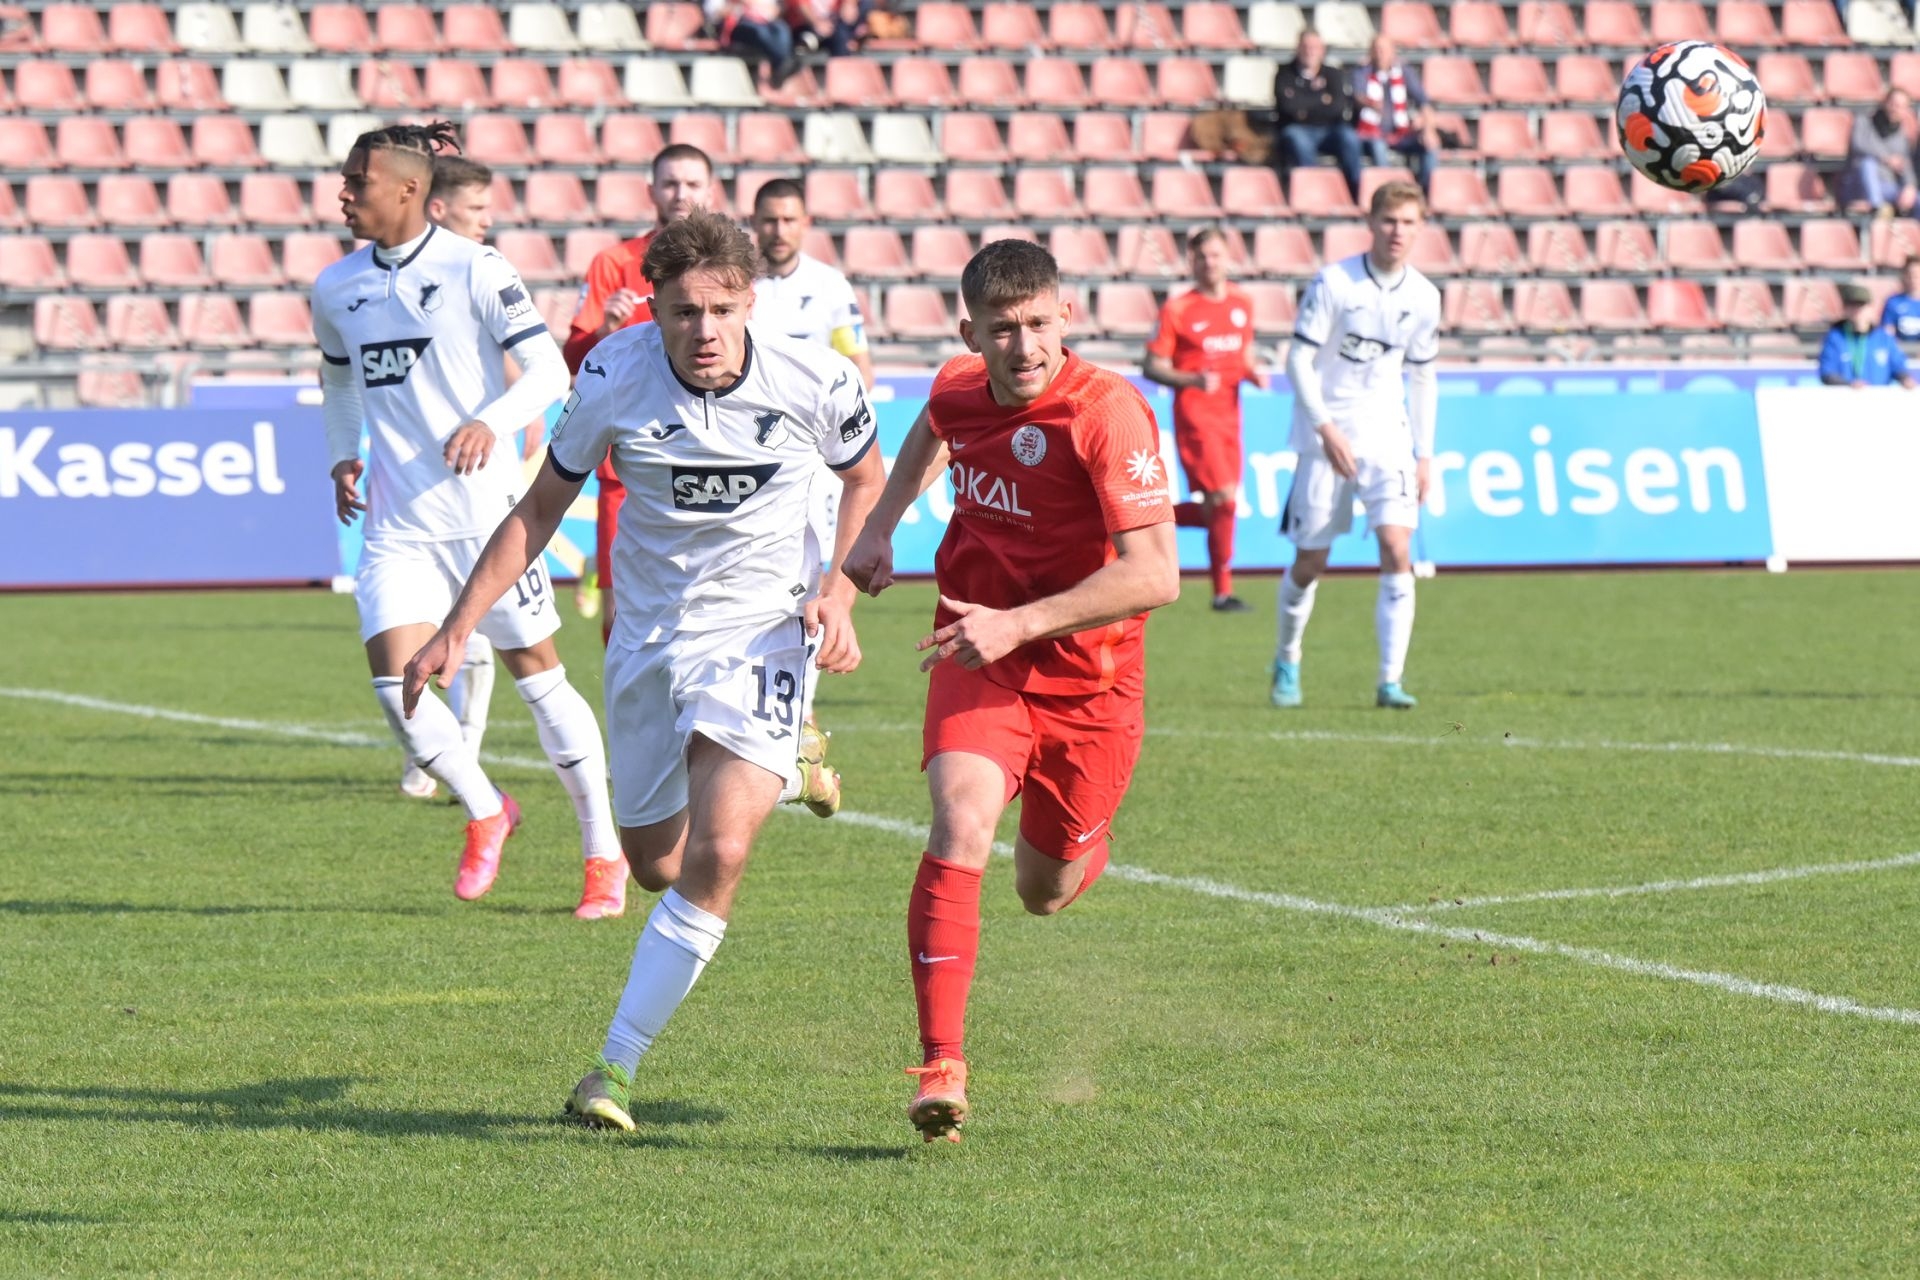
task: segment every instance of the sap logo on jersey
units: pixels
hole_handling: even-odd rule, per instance
[[[671,480],[675,506],[683,509],[706,512],[733,512],[757,492],[781,468],[779,463],[735,468],[673,468]]]
[[[412,339],[404,339],[366,345],[361,348],[361,364],[365,386],[370,388],[396,385],[403,383],[430,343],[431,337]]]
[[[272,422],[257,422],[252,429],[252,448],[239,441],[217,441],[204,447],[192,441],[147,442],[130,440],[106,448],[88,443],[68,443],[48,450],[56,435],[53,426],[35,426],[21,434],[11,427],[0,427],[0,499],[15,499],[26,493],[42,498],[187,497],[204,489],[217,496],[240,496],[257,491],[274,496],[286,492],[286,485],[278,470],[278,451]]]

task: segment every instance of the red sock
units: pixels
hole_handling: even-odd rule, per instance
[[[1106,870],[1110,860],[1110,843],[1102,840],[1098,848],[1084,856],[1085,868],[1082,882],[1068,901],[1066,905],[1070,906],[1088,891]]]
[[[1234,528],[1237,515],[1235,502],[1229,501],[1217,505],[1208,524],[1207,545],[1215,598],[1230,595],[1232,582],[1231,562],[1233,552]]]
[[[962,1058],[966,1006],[976,960],[980,923],[979,905],[983,872],[923,854],[910,899],[908,921],[910,958],[925,1062],[941,1057]]]
[[[1204,504],[1196,502],[1177,503],[1174,509],[1176,527],[1207,528],[1207,522]]]

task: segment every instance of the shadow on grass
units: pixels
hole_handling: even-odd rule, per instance
[[[75,915],[168,914],[215,917],[273,914],[352,914],[413,917],[452,915],[458,913],[433,908],[400,906],[380,907],[340,905],[144,904],[125,902],[89,902],[65,900],[14,900],[0,900],[0,914],[43,916]]]
[[[478,1140],[523,1139],[574,1127],[559,1111],[517,1114],[426,1109],[386,1110],[347,1106],[344,1095],[360,1078],[341,1076],[270,1080],[223,1089],[198,1091],[88,1086],[44,1086],[0,1082],[0,1121],[34,1119],[60,1120],[87,1119],[225,1129],[346,1131],[372,1137],[458,1137]],[[719,1109],[665,1100],[636,1102],[629,1110],[639,1125],[666,1127],[721,1123],[727,1114]],[[645,1133],[621,1139],[631,1144],[675,1148],[689,1144],[669,1134]],[[61,1105],[60,1101],[90,1104],[85,1111]]]
[[[838,1163],[855,1163],[905,1160],[911,1151],[905,1146],[891,1147],[875,1145],[830,1145],[822,1147],[797,1147],[796,1151]]]

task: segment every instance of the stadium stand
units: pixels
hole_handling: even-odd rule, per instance
[[[920,361],[952,348],[959,268],[978,245],[1013,223],[1060,255],[1101,351],[1126,359],[1185,270],[1182,237],[1195,221],[1221,220],[1256,302],[1263,341],[1285,342],[1298,288],[1321,263],[1364,246],[1360,209],[1330,164],[1279,176],[1258,157],[1196,145],[1194,121],[1221,107],[1244,110],[1264,146],[1275,70],[1310,21],[1351,68],[1376,30],[1393,37],[1421,72],[1453,135],[1432,181],[1435,218],[1417,260],[1446,285],[1450,358],[1670,358],[1805,353],[1838,311],[1837,284],[1896,266],[1920,246],[1916,223],[1850,215],[1833,198],[1854,113],[1894,86],[1920,91],[1914,20],[1893,0],[1744,0],[1546,0],[1434,3],[1015,3],[975,0],[909,2],[911,37],[814,63],[773,92],[718,48],[697,4],[137,2],[28,2],[29,28],[0,54],[0,351],[28,350],[22,366],[77,380],[80,352],[185,348],[177,367],[224,368],[232,350],[262,346],[293,367],[312,366],[311,342],[294,339],[300,288],[347,247],[337,216],[337,165],[354,136],[380,118],[440,113],[457,120],[472,154],[497,168],[497,239],[556,316],[594,251],[652,221],[644,166],[667,141],[689,141],[715,155],[727,208],[745,216],[760,182],[805,172],[819,255],[842,264],[880,309],[869,317],[885,358]],[[1713,37],[1748,52],[1774,105],[1754,206],[1713,204],[1639,180],[1617,155],[1609,113],[1623,69],[1660,39]],[[92,388],[124,404],[124,373],[90,365]],[[1401,170],[1368,170],[1364,194]]]

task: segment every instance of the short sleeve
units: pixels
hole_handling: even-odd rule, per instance
[[[1337,314],[1337,305],[1325,271],[1315,276],[1300,303],[1294,330],[1294,338],[1315,347],[1324,346],[1331,338]]]
[[[849,357],[868,351],[868,345],[863,314],[856,294],[850,282],[843,276],[838,276],[836,284],[836,298],[830,318],[830,344],[836,352]]]
[[[836,471],[849,469],[861,460],[877,439],[877,424],[867,398],[863,380],[852,363],[842,355],[832,358],[833,379],[828,387],[820,410],[823,419],[819,450],[830,467]]]
[[[1072,431],[1077,454],[1092,482],[1108,533],[1116,533],[1171,521],[1173,513],[1166,472],[1161,459],[1159,425],[1143,396],[1129,384],[1123,384],[1077,414]]]
[[[470,287],[475,314],[483,329],[508,351],[522,341],[548,330],[518,272],[496,251],[488,249],[476,258],[470,272]]]
[[[1155,330],[1148,342],[1146,350],[1150,354],[1170,359],[1174,355],[1176,339],[1173,315],[1174,307],[1174,300],[1170,299],[1161,307],[1156,323]]]
[[[548,440],[549,459],[556,472],[566,479],[578,483],[594,472],[611,448],[614,434],[613,416],[616,397],[603,366],[596,366],[597,372],[582,372],[565,402]]]
[[[1405,360],[1411,364],[1422,364],[1430,362],[1438,356],[1439,307],[1436,297],[1423,304],[1420,317],[1409,340]]]
[[[320,300],[317,284],[310,296],[310,310],[315,337],[323,358],[328,364],[347,365],[352,360],[345,344]]]

